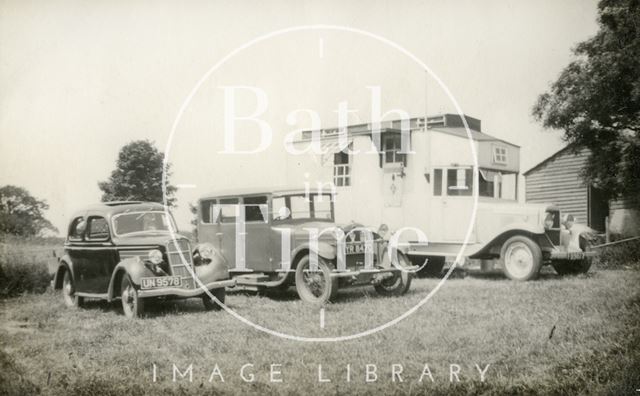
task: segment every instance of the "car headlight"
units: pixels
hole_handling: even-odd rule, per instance
[[[161,251],[160,251],[156,249],[149,251],[147,259],[152,263],[155,264],[160,264],[163,260],[162,254]]]
[[[215,249],[213,245],[209,243],[204,243],[198,246],[198,251],[200,255],[203,259],[210,260],[214,258],[215,256]]]

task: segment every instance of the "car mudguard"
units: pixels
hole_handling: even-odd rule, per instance
[[[128,275],[135,286],[139,287],[142,277],[151,277],[155,276],[144,264],[143,260],[138,257],[130,257],[118,263],[113,272],[109,283],[108,292],[108,300],[111,301],[116,298],[119,291],[120,286],[119,282],[124,274]]]

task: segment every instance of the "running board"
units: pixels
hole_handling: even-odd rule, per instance
[[[91,293],[79,292],[75,292],[74,295],[79,297],[90,298],[102,299],[106,299],[108,298],[108,294],[106,293]]]
[[[262,288],[277,287],[283,283],[284,279],[277,280],[273,281],[266,275],[262,273],[257,273],[253,274],[240,275],[235,277],[237,287],[238,286],[251,287]]]

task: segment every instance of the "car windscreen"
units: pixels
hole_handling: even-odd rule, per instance
[[[132,212],[119,214],[113,217],[113,227],[115,234],[120,236],[130,234],[164,232],[168,232],[176,229],[171,218],[167,217],[166,212],[156,211],[147,211],[145,212]]]

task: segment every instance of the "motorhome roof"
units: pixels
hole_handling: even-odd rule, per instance
[[[331,193],[331,188],[322,189],[311,187],[308,188],[297,186],[295,187],[268,187],[264,188],[258,187],[249,187],[232,189],[218,190],[204,195],[199,199],[216,198],[227,197],[244,196],[265,194],[269,194],[277,196],[292,194],[297,194],[309,192],[310,193]]]
[[[508,144],[512,146],[519,147],[519,146],[512,143],[495,137],[482,132],[477,131],[472,129],[469,129],[470,134],[472,139],[478,141],[499,141],[503,143]],[[464,138],[468,138],[467,130],[463,127],[438,127],[430,129],[430,130]]]
[[[428,130],[464,138],[468,138],[469,136],[460,115],[447,113],[427,117],[427,122]],[[471,135],[471,139],[478,141],[499,141],[515,147],[520,147],[512,143],[482,132],[481,127],[481,120],[465,115],[464,115]],[[370,135],[372,132],[372,123],[364,123],[346,126],[347,137],[361,135]],[[380,127],[380,133],[401,133],[402,120],[398,120],[382,121]],[[338,127],[316,130],[319,134],[321,140],[330,140],[337,139],[340,131]],[[415,117],[408,120],[411,131],[420,131],[424,130],[425,117]],[[297,142],[305,142],[313,139],[313,130],[305,130],[301,132]]]

